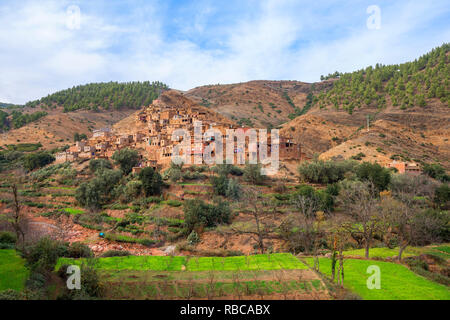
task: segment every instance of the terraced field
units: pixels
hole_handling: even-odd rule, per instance
[[[450,300],[450,289],[443,285],[433,282],[422,277],[409,270],[406,266],[394,263],[370,260],[352,259],[347,259],[344,263],[344,269],[345,273],[344,286],[359,295],[364,299],[373,300]],[[367,289],[367,279],[371,275],[367,273],[367,268],[372,265],[379,266],[381,273],[381,289]],[[326,275],[331,277],[331,259],[325,258],[320,258],[320,271]],[[307,264],[313,264],[312,259],[307,259]]]
[[[281,270],[308,269],[305,265],[296,258],[290,254],[284,253],[278,253],[276,254],[228,257],[195,257],[191,258],[183,256],[134,256],[120,257],[98,258],[91,261],[96,268],[102,270],[142,270],[165,271],[181,271],[183,270],[195,272],[202,271],[212,271],[265,270]],[[60,258],[55,269],[59,269],[63,265],[80,264],[85,260],[81,259]]]
[[[0,252],[0,291],[10,289],[20,291],[24,289],[25,282],[27,278],[29,273],[25,265],[25,261],[17,254],[15,250],[6,249],[2,249]]]

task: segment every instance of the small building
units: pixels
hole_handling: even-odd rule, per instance
[[[388,163],[387,167],[389,168],[393,168],[397,169],[398,172],[402,174],[406,173],[409,174],[418,175],[422,172],[418,164],[414,163],[410,163],[398,161],[394,160],[393,162],[389,163]]]

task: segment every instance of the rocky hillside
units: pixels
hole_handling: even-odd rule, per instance
[[[445,167],[450,168],[450,145],[448,140],[450,136],[450,119],[449,106],[450,90],[448,81],[449,69],[449,45],[444,45],[414,61],[400,65],[371,67],[352,73],[339,75],[339,78],[334,80],[332,89],[320,93],[314,96],[312,106],[308,112],[283,125],[282,131],[291,133],[303,146],[308,155],[320,154],[320,158],[351,158],[359,160],[385,162],[393,159],[420,162],[441,162]]]
[[[270,128],[279,126],[287,121],[304,108],[307,103],[308,94],[321,91],[331,87],[332,81],[327,81],[317,84],[312,84],[296,81],[249,81],[251,82],[223,85],[211,85],[199,87],[189,90],[186,95],[200,104],[217,112],[233,120],[242,125],[249,126]]]

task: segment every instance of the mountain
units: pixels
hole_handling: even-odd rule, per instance
[[[223,85],[211,85],[194,88],[186,92],[186,96],[192,99],[198,103],[219,113],[243,125],[268,128],[279,126],[292,118],[297,113],[301,111],[307,103],[307,98],[309,94],[319,92],[328,88],[332,85],[331,80],[316,84],[312,84],[296,81],[249,81],[251,82]]]
[[[138,82],[122,83],[111,82],[88,84],[57,92],[41,99],[29,102],[19,110],[0,110],[0,145],[24,143],[41,143],[44,149],[50,149],[72,143],[75,132],[89,135],[92,129],[110,126],[127,117],[143,106],[151,104],[153,100],[157,98],[159,94],[168,88],[165,84],[158,82]]]
[[[352,158],[360,160],[384,162],[395,160],[422,162],[441,162],[445,167],[450,168],[450,145],[448,141],[450,134],[450,117],[449,108],[450,94],[448,78],[449,71],[449,45],[445,44],[412,62],[387,66],[379,65],[351,73],[337,75],[338,77],[331,80],[333,84],[330,89],[314,95],[312,105],[308,112],[283,125],[282,132],[289,132],[304,146],[304,150],[310,157],[317,153],[323,159]]]

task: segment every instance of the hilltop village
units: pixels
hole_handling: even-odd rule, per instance
[[[173,135],[176,130],[183,129],[188,132],[191,139],[192,148],[182,149],[180,154],[187,160],[190,154],[192,164],[197,156],[201,156],[206,148],[215,141],[217,135],[202,139],[200,143],[193,139],[200,129],[202,138],[207,130],[212,129],[219,133],[224,147],[229,136],[226,130],[241,129],[247,136],[251,128],[241,128],[220,115],[194,103],[177,92],[169,91],[162,95],[150,105],[133,115],[134,119],[124,128],[105,128],[94,130],[92,136],[86,140],[78,141],[66,151],[56,154],[56,161],[60,163],[88,159],[96,159],[101,158],[110,159],[116,151],[125,148],[131,148],[137,150],[140,155],[140,165],[132,170],[136,172],[145,167],[152,167],[156,169],[165,169],[171,164],[175,146],[183,142],[183,138],[173,139]],[[305,156],[301,150],[301,145],[290,137],[279,136],[279,161],[291,159],[302,160]],[[261,151],[259,141],[253,149],[249,139],[245,139],[245,148],[234,147],[234,163],[244,160],[248,160],[250,156],[256,156]],[[267,157],[271,156],[272,147],[271,142],[271,135],[270,130],[267,134]],[[187,154],[183,154],[184,149]]]

